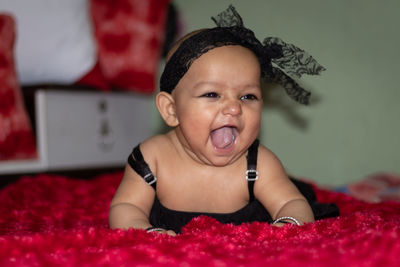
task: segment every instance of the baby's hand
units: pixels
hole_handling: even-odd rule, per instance
[[[167,234],[171,236],[176,236],[176,233],[172,230],[168,230],[161,228],[155,227],[151,227],[146,230],[148,233],[152,232],[156,232],[162,234]]]
[[[171,236],[176,236],[177,234],[172,230],[167,230],[165,233]]]
[[[273,226],[278,227],[282,227],[286,225],[286,223],[279,222],[277,223],[272,224]]]

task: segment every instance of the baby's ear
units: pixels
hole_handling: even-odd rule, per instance
[[[162,117],[168,126],[173,127],[177,126],[179,123],[178,119],[176,115],[175,103],[174,99],[171,94],[170,94],[166,92],[159,92],[156,96],[156,100],[155,98],[157,108]]]

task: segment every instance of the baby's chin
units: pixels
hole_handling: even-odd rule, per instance
[[[220,131],[227,131],[221,135],[227,134],[226,136],[230,135],[229,140],[215,140],[216,137],[212,137],[213,134],[211,132],[206,143],[201,144],[198,140],[189,140],[185,139],[180,141],[189,156],[195,161],[201,164],[218,167],[228,166],[228,165],[232,164],[241,157],[243,153],[247,151],[247,148],[243,141],[239,132],[236,128],[232,127],[232,129],[226,129]],[[222,136],[217,137],[223,139],[227,139],[229,138]]]
[[[185,149],[188,155],[195,161],[200,164],[210,166],[218,167],[222,167],[227,166],[233,163],[240,157],[240,153],[234,150],[234,146],[233,145],[228,154],[227,150],[223,151],[217,151],[209,142],[208,144],[197,149],[192,147],[191,148],[187,147]]]
[[[242,156],[247,150],[245,149],[241,149],[239,144],[241,143],[237,140],[235,140],[235,142],[224,148],[217,148],[211,145],[211,156],[208,157],[208,163],[209,161],[211,166],[212,165],[217,167],[221,167],[226,166],[232,164]]]
[[[233,153],[229,155],[219,156],[214,156],[210,161],[211,164],[210,165],[217,167],[223,167],[228,166],[235,163],[244,153],[243,152],[239,152],[237,153]]]

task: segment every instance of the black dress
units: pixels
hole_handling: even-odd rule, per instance
[[[257,139],[250,147],[248,151],[247,162],[248,169],[246,173],[246,178],[248,182],[249,199],[249,203],[242,208],[232,213],[214,213],[178,211],[169,209],[163,206],[156,195],[150,214],[149,222],[154,226],[172,230],[179,234],[182,227],[194,218],[203,215],[214,218],[222,223],[231,223],[238,225],[242,223],[258,221],[263,222],[272,223],[272,218],[268,212],[260,202],[255,198],[253,190],[255,180],[258,178],[256,169],[258,149],[259,143]],[[332,203],[326,204],[319,203],[316,199],[315,193],[310,185],[301,181],[291,178],[292,181],[308,201],[313,211],[315,220],[331,217],[339,216],[339,210],[336,205]],[[144,180],[156,190],[156,180],[148,165],[145,161],[138,145],[134,148],[132,153],[128,158],[128,163]]]

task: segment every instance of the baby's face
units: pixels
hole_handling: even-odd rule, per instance
[[[257,58],[249,49],[239,46],[225,46],[215,48],[195,60],[172,93],[175,100],[177,117],[179,124],[176,130],[180,141],[192,157],[199,162],[216,166],[224,166],[235,162],[247,149],[259,134],[262,105],[262,96],[260,86],[260,66]]]

